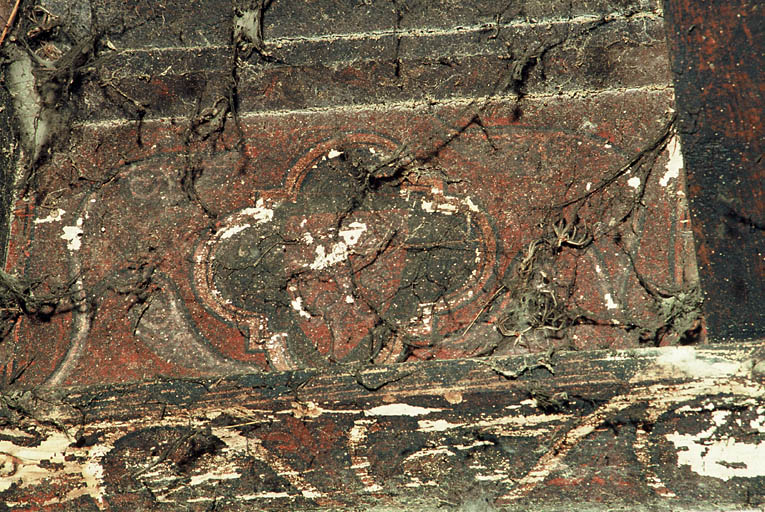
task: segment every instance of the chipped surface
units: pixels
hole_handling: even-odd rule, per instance
[[[749,443],[737,441],[728,437],[713,440],[709,439],[710,435],[701,435],[707,432],[698,435],[669,434],[665,437],[672,442],[677,450],[677,464],[689,466],[691,470],[699,475],[708,476],[727,481],[735,477],[753,478],[765,477],[765,444],[758,442]]]
[[[244,502],[261,510],[312,509],[355,510],[384,502],[390,507],[429,511],[447,496],[450,501],[467,499],[475,483],[491,485],[482,489],[488,503],[513,510],[552,506],[575,496],[580,506],[601,510],[652,503],[683,511],[711,501],[723,508],[765,497],[757,493],[765,481],[762,446],[752,434],[763,431],[765,387],[746,372],[761,345],[742,345],[731,348],[690,349],[696,375],[677,371],[660,376],[651,369],[666,367],[666,360],[677,360],[675,348],[622,351],[619,358],[608,352],[566,353],[553,356],[554,375],[541,368],[509,381],[492,368],[519,368],[525,358],[426,362],[346,372],[286,372],[201,380],[171,380],[109,388],[70,390],[65,404],[56,408],[56,426],[27,417],[0,432],[3,478],[2,500],[24,507],[38,500],[65,510],[79,510],[84,502],[96,508],[123,511],[215,503],[218,510],[241,510]],[[384,375],[390,379],[378,392],[361,385]],[[45,405],[37,411],[40,420],[46,419]],[[78,410],[87,406],[85,420]]]
[[[659,181],[660,186],[666,187],[672,179],[677,179],[683,169],[683,159],[680,144],[679,136],[674,136],[669,143],[667,148],[669,153],[668,160],[666,166],[666,171]]]

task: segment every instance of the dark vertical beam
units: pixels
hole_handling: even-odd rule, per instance
[[[763,147],[765,138],[762,122],[765,87],[765,9],[759,0],[717,0],[702,2],[691,0],[665,0],[665,15],[675,83],[680,132],[688,179],[689,196],[698,260],[705,297],[705,310],[709,335],[712,340],[765,338],[765,212]]]

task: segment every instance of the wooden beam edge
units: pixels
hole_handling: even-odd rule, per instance
[[[765,417],[765,342],[699,347],[690,346],[414,363],[383,367],[310,370],[201,379],[180,379],[56,390],[30,389],[4,392],[0,438],[0,495],[13,510],[186,510],[215,506],[215,510],[295,510],[403,507],[409,509],[465,506],[464,496],[487,500],[494,509],[523,509],[533,503],[553,511],[570,483],[586,477],[597,483],[604,479],[590,461],[602,450],[612,450],[627,489],[609,501],[583,494],[582,505],[601,511],[617,503],[677,509],[736,506],[765,497],[765,467],[745,461],[726,462],[714,471],[697,464],[695,449],[705,444],[730,442],[755,454],[764,449]],[[582,476],[561,477],[561,467],[578,467]],[[683,494],[692,479],[708,490]],[[454,494],[467,481],[475,486]],[[736,421],[746,427],[733,433]]]

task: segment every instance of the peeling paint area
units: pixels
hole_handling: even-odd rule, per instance
[[[72,439],[63,432],[53,431],[36,446],[26,446],[6,440],[0,440],[0,466],[2,473],[0,480],[0,493],[14,486],[19,488],[34,487],[45,482],[54,482],[76,478],[81,484],[58,497],[47,500],[44,505],[49,506],[68,502],[86,495],[94,499],[100,509],[104,507],[104,469],[101,463],[102,458],[113,447],[107,443],[87,448],[74,448]]]
[[[81,496],[90,496],[103,509],[138,486],[150,490],[155,504],[254,502],[265,509],[283,506],[285,500],[330,500],[338,497],[337,482],[329,474],[355,475],[350,481],[344,476],[342,493],[355,493],[355,506],[390,490],[391,463],[379,453],[394,453],[396,492],[443,493],[467,482],[490,486],[498,504],[525,504],[525,499],[562,488],[585,488],[595,496],[622,488],[626,500],[636,492],[668,499],[678,496],[688,472],[722,481],[765,477],[763,448],[750,433],[760,433],[765,425],[762,386],[752,381],[724,377],[691,379],[678,372],[669,383],[657,383],[653,374],[641,371],[646,361],[635,364],[638,383],[628,383],[624,395],[610,396],[600,387],[606,374],[592,370],[608,360],[621,369],[628,358],[578,359],[573,371],[571,362],[558,361],[551,385],[568,391],[570,398],[583,390],[605,393],[606,399],[596,406],[569,401],[566,413],[543,413],[539,402],[480,364],[459,372],[478,380],[435,382],[442,378],[441,369],[427,369],[390,382],[383,393],[368,392],[358,384],[359,371],[351,371],[341,379],[326,380],[313,390],[312,385],[263,399],[262,387],[243,386],[238,377],[228,384],[208,379],[210,398],[164,409],[140,396],[141,412],[125,411],[119,420],[98,419],[87,425],[89,433],[98,432],[101,439],[92,447],[77,448],[63,432],[48,427],[37,446],[25,446],[33,436],[19,429],[6,429],[3,434],[18,441],[0,440],[1,469],[12,477],[0,481],[7,492],[16,484],[14,497],[60,484],[59,496],[42,498],[50,506],[72,503]],[[621,460],[619,482],[607,480],[595,456],[603,440],[613,440],[612,432],[603,425],[630,409],[652,429],[636,429],[634,441],[614,446],[616,460]],[[647,349],[641,352],[652,361],[669,354],[673,349]],[[697,350],[696,360],[721,362],[725,358]],[[112,412],[120,407],[107,395],[98,401]],[[594,382],[571,381],[571,373],[592,375]],[[365,378],[386,373],[381,367],[362,371]],[[185,380],[180,387],[168,387],[164,392],[188,393]],[[677,465],[656,467],[656,459],[677,461]],[[344,390],[340,400],[326,397],[338,389]],[[76,411],[68,421],[78,425],[82,418]],[[314,465],[306,468],[305,461],[314,456]],[[252,478],[262,483],[253,490]],[[201,437],[190,444],[188,435]],[[315,453],[332,454],[318,458]]]
[[[62,221],[62,217],[66,212],[62,209],[58,208],[50,212],[48,216],[41,218],[34,219],[33,224],[42,224]]]
[[[315,249],[315,258],[313,262],[308,265],[311,270],[322,270],[347,260],[350,253],[349,249],[358,243],[362,235],[367,229],[366,224],[358,222],[351,222],[347,229],[339,229],[338,236],[344,240],[330,245],[328,252],[323,245],[318,245]]]
[[[23,488],[37,483],[54,476],[56,472],[50,468],[50,464],[61,464],[65,462],[64,455],[71,440],[63,433],[52,435],[33,448],[27,448],[5,440],[0,440],[0,453],[3,458],[3,466],[12,476],[0,479],[0,492],[8,489],[14,484]]]
[[[219,234],[219,239],[224,240],[230,238],[235,235],[252,226],[248,223],[245,224],[233,226],[226,228]]]
[[[256,201],[256,205],[257,206],[243,209],[239,214],[252,218],[256,222],[260,224],[269,222],[273,220],[274,210],[265,206],[264,200],[261,198]]]
[[[65,226],[62,228],[63,234],[59,237],[67,242],[67,249],[70,251],[78,251],[81,247],[83,232],[82,226],[83,224],[83,219],[81,217],[76,220],[76,224],[71,226]]]
[[[452,423],[446,420],[442,419],[436,420],[418,420],[418,430],[422,432],[440,432],[455,428],[462,427],[465,423]]]
[[[408,456],[404,461],[409,461],[420,458],[438,456],[440,455],[451,456],[449,457],[457,455],[450,449],[448,447],[442,446],[443,447],[429,448],[420,450]]]
[[[755,441],[749,443],[737,440],[729,436],[723,435],[716,435],[720,424],[720,420],[726,417],[729,411],[714,411],[721,414],[716,418],[718,424],[712,426],[708,429],[696,434],[684,434],[676,433],[666,434],[665,438],[673,443],[677,451],[677,466],[688,466],[690,470],[699,475],[717,478],[726,481],[736,477],[748,478],[765,477],[765,443]],[[758,421],[763,421],[762,416]]]
[[[677,179],[684,166],[679,137],[675,134],[669,142],[667,148],[669,155],[669,159],[666,166],[666,171],[658,183],[663,187],[666,187],[671,179]]]
[[[498,481],[506,479],[509,475],[506,473],[495,473],[493,474],[478,474],[474,476],[475,480],[480,481]]]
[[[442,411],[442,409],[432,408],[428,408],[401,403],[394,403],[392,404],[382,405],[364,411],[364,416],[417,416],[426,415],[437,412]]]
[[[313,316],[303,308],[302,297],[298,297],[291,301],[291,305],[294,310],[297,311],[300,316],[309,319]]]

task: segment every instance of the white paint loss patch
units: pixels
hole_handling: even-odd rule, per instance
[[[35,224],[42,224],[46,223],[59,222],[62,220],[62,216],[67,212],[60,208],[56,210],[49,213],[49,215],[44,218],[36,219],[32,222]]]
[[[344,153],[335,149],[331,149],[328,153],[328,158],[332,159],[340,156]]]
[[[761,433],[765,433],[765,416],[762,415],[762,411],[760,409],[764,408],[758,408],[758,414],[761,414],[756,420],[751,420],[749,424],[751,429]]]
[[[318,245],[315,250],[315,260],[309,265],[312,270],[321,270],[346,260],[348,256],[347,244],[341,242],[332,246],[328,253],[323,245]]]
[[[451,215],[458,211],[458,206],[449,202],[442,202],[430,201],[422,200],[421,206],[424,211],[428,213],[439,213],[447,215]],[[444,199],[453,199],[455,198],[449,197],[444,197]]]
[[[89,494],[96,499],[99,504],[103,504],[103,484],[104,470],[101,461],[106,454],[112,449],[112,445],[95,445],[88,453],[88,461],[82,471],[84,481]]]
[[[479,210],[478,206],[474,203],[473,202],[469,196],[465,198],[465,204],[468,206],[469,210],[475,212],[479,212]]]
[[[224,480],[237,479],[241,477],[240,473],[236,472],[231,472],[227,473],[221,472],[219,473],[207,473],[199,475],[193,475],[189,481],[189,485],[194,486],[212,480],[217,480],[215,481]]]
[[[100,461],[107,452],[112,449],[111,445],[103,444],[87,449],[87,453],[83,455],[83,449],[71,448],[72,439],[62,432],[53,432],[36,446],[21,446],[6,440],[0,441],[0,468],[4,477],[0,477],[0,493],[15,485],[21,488],[38,486],[41,482],[72,482],[73,478],[81,483],[69,491],[43,503],[43,507],[64,503],[88,495],[95,499],[100,509],[104,501],[103,476],[104,471]]]
[[[346,245],[350,247],[358,243],[359,240],[363,233],[367,230],[367,226],[365,223],[355,222],[351,222],[348,226],[348,228],[339,230],[338,234],[344,241]]]
[[[457,205],[456,205],[449,203],[444,203],[437,205],[437,210],[442,213],[449,215],[455,213],[458,209]]]
[[[710,440],[711,433],[707,430],[695,435],[674,433],[665,435],[667,439],[673,443],[678,450],[677,454],[679,466],[689,466],[692,471],[700,475],[714,477],[726,481],[734,477],[752,478],[765,476],[765,443],[743,443],[728,437],[716,440]]]
[[[641,181],[639,177],[635,176],[635,177],[630,178],[627,183],[631,187],[637,190],[640,186],[641,185]]]
[[[480,481],[498,481],[507,478],[509,474],[503,473],[498,474],[484,475],[478,474],[475,476],[475,480]]]
[[[315,256],[314,261],[308,266],[313,270],[322,270],[336,264],[346,260],[349,255],[349,249],[358,243],[362,235],[367,229],[366,224],[358,222],[351,222],[347,228],[339,230],[338,235],[344,240],[330,245],[329,251],[322,245],[318,245],[315,250]]]
[[[81,240],[83,233],[82,226],[83,220],[80,216],[77,220],[75,225],[63,227],[63,234],[59,237],[67,242],[67,249],[70,251],[78,251],[81,247]]]
[[[8,471],[9,476],[0,477],[0,492],[5,491],[15,483],[21,488],[29,486],[46,479],[54,477],[56,472],[50,465],[57,464],[64,464],[64,454],[71,441],[62,433],[54,433],[34,448],[20,446],[8,441],[0,441],[0,450],[3,460],[3,469]]]
[[[410,455],[404,460],[408,460],[407,461],[421,458],[426,457],[441,456],[440,455],[449,456],[453,456],[457,455],[448,448],[444,446],[435,448],[426,448],[418,451]]]
[[[451,423],[443,419],[437,420],[418,420],[418,431],[423,432],[442,432],[450,429],[457,428],[463,425],[462,423]]]
[[[291,301],[291,305],[293,309],[299,313],[299,316],[309,319],[312,318],[311,314],[304,309],[302,303],[302,297],[298,297]]]
[[[251,217],[255,222],[260,223],[270,222],[273,218],[274,210],[266,207],[263,198],[257,200],[255,208],[247,208],[242,210],[241,214]]]
[[[684,165],[679,139],[677,135],[674,135],[668,144],[667,149],[669,157],[666,167],[666,172],[659,182],[661,186],[666,187],[668,184],[670,179],[675,179],[679,177],[679,173],[683,169]]]
[[[604,298],[607,309],[611,310],[612,309],[618,309],[618,305],[613,299],[610,293],[605,293]]]
[[[254,494],[238,495],[236,499],[247,501],[266,499],[285,498],[291,497],[288,492],[261,492],[263,493]]]
[[[252,226],[248,223],[242,225],[232,226],[224,229],[220,236],[220,239],[223,240],[230,238],[235,235],[245,230],[246,229]]]
[[[435,412],[439,412],[443,409],[420,407],[402,403],[396,403],[379,406],[364,411],[364,416],[417,416],[426,415]]]

